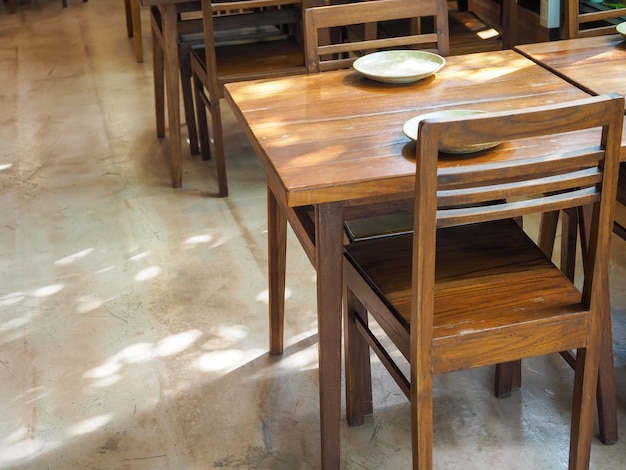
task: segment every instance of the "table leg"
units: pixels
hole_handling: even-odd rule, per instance
[[[153,62],[154,96],[155,98],[156,136],[160,138],[165,136],[165,93],[164,70],[164,60],[163,45],[160,38],[156,33],[154,27],[151,28],[152,36]],[[151,20],[154,21],[153,17]]]
[[[318,332],[320,411],[322,464],[323,469],[340,469],[340,430],[341,408],[341,344],[342,322],[342,300],[343,224],[343,204],[339,202],[318,205],[315,209],[315,229],[317,272]]]
[[[172,186],[176,188],[182,186],[182,169],[181,136],[180,128],[181,124],[180,116],[179,79],[179,68],[177,18],[176,8],[174,4],[165,4],[160,6],[163,24],[164,60],[165,77],[167,94],[167,104],[169,131],[169,151],[172,179]]]
[[[268,185],[267,201],[268,209],[268,266],[269,288],[269,310],[270,354],[282,354],[284,341],[284,312],[285,290],[286,256],[286,238],[287,220],[285,214],[279,206],[275,197]]]
[[[340,464],[341,375],[342,300],[343,224],[343,203],[337,202],[315,206],[315,238],[317,282],[319,376],[320,410],[321,457],[323,469],[338,469]],[[270,354],[279,354],[283,352],[284,299],[286,263],[286,216],[268,184],[268,252],[270,347]]]

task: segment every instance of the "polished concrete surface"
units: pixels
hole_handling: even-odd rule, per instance
[[[287,283],[286,348],[283,357],[268,356],[265,191],[264,173],[240,129],[227,112],[227,147],[231,197],[217,199],[214,166],[184,152],[183,188],[171,189],[166,140],[155,136],[149,27],[144,10],[144,64],[136,64],[131,40],[126,37],[122,0],[70,0],[68,9],[62,9],[58,0],[21,0],[14,16],[0,2],[0,469],[26,470],[131,469],[317,469],[320,461],[317,367],[315,275],[294,237],[289,238]],[[558,356],[524,361],[523,388],[502,401],[492,396],[493,368],[450,374],[436,379],[435,462],[440,469],[566,469],[572,372]],[[408,403],[377,363],[374,368],[375,414],[357,429],[342,423],[342,469],[408,469],[410,460]],[[620,429],[626,430],[626,243],[615,240],[611,276]],[[626,461],[625,436],[616,445],[604,446],[594,437],[592,469],[621,469]]]

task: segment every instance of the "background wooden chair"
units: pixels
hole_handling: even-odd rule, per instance
[[[213,144],[213,154],[215,158],[220,197],[228,195],[220,101],[224,94],[224,84],[229,82],[276,77],[305,72],[304,52],[302,42],[302,7],[307,4],[301,0],[246,0],[217,2],[202,0],[202,17],[205,40],[201,46],[193,48],[191,54],[191,66],[201,153],[205,159],[210,158],[210,142],[206,110],[210,113]]]
[[[308,72],[317,72],[350,67],[359,56],[371,51],[396,48],[431,49],[443,55],[450,55],[447,2],[440,0],[377,0],[316,7],[307,9],[304,14],[305,42]],[[390,22],[395,20],[409,20],[415,27],[400,29],[400,34],[394,35],[391,28],[380,30],[384,22]],[[362,34],[337,35],[327,34],[331,29],[353,27],[365,24]],[[431,29],[420,28],[422,19],[432,20],[434,25]]]
[[[581,4],[580,0],[566,0],[564,8],[564,39],[570,39],[580,37],[598,36],[599,35],[615,33],[617,24],[626,20],[626,8],[608,8],[604,9],[600,4],[594,6],[585,3]]]
[[[576,102],[460,120],[422,122],[417,145],[414,234],[365,241],[347,246],[343,273],[347,289],[345,338],[347,415],[350,424],[360,424],[370,407],[370,346],[411,401],[413,468],[432,469],[433,375],[574,349],[578,349],[575,369],[570,448],[570,468],[587,468],[589,463],[597,371],[600,352],[603,316],[608,313],[608,267],[625,99],[616,95],[609,97],[594,97]],[[584,284],[581,293],[512,219],[532,213],[592,206]],[[482,142],[504,142],[597,128],[597,144],[552,155],[533,154],[513,161],[495,149],[491,158],[470,159],[438,169],[438,149]],[[406,377],[386,346],[390,340],[410,363],[410,379]],[[372,317],[386,334],[386,340],[377,338],[378,329],[368,327]]]

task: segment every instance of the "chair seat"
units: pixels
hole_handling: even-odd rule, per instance
[[[503,362],[522,358],[527,347],[524,329],[535,331],[539,327],[545,328],[547,351],[554,351],[554,342],[560,341],[558,318],[565,315],[580,317],[580,322],[586,322],[586,311],[580,304],[581,294],[545,256],[512,219],[487,223],[438,229],[435,286],[434,345],[445,345],[446,355],[434,354],[434,372],[439,373],[491,364],[492,360],[482,363],[478,354],[470,360],[462,354],[454,358],[454,348],[450,348],[450,341],[475,341],[478,345],[488,334],[493,348],[506,344],[509,354],[500,358]],[[406,254],[411,248],[412,234],[363,241],[346,247],[347,256],[355,270],[362,276],[366,273],[371,285],[393,304],[387,305],[406,330],[395,339],[404,338],[401,342],[394,341],[404,356],[409,357],[409,336],[411,296],[411,257]],[[579,341],[571,337],[561,346],[564,350],[581,346],[585,342],[582,334]],[[534,345],[532,350],[541,352],[541,345]],[[511,286],[515,286],[515,295],[511,295]],[[367,309],[376,313],[377,308]],[[483,299],[491,299],[487,305]],[[517,342],[518,348],[510,347]]]
[[[283,76],[289,73],[286,69],[291,69],[293,74],[305,72],[305,64],[303,50],[294,38],[288,37],[280,37],[280,38],[263,41],[263,47],[260,47],[259,42],[248,42],[240,44],[234,44],[224,45],[216,48],[217,64],[220,82],[225,83],[236,81],[242,77],[253,75],[258,78],[266,77]],[[192,49],[192,53],[200,65],[206,64],[204,47],[200,46]]]

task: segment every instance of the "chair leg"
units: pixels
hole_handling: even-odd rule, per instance
[[[553,249],[556,237],[557,227],[559,215],[559,211],[554,211],[542,214],[539,231],[538,245],[544,254],[550,259],[552,258]]]
[[[211,117],[211,123],[213,134],[214,151],[219,191],[219,196],[224,197],[228,196],[228,191],[226,170],[224,144],[223,137],[223,130],[221,116],[221,111],[219,103],[219,98],[215,98],[209,102],[209,109]]]
[[[431,370],[421,371],[413,369],[410,395],[411,411],[412,458],[413,462],[412,466],[414,470],[433,469],[433,410],[432,379]],[[412,364],[412,368],[416,367]]]
[[[154,84],[155,106],[156,123],[157,137],[165,137],[165,91],[164,68],[164,56],[163,51],[153,30],[152,38],[153,50],[153,74]]]
[[[518,360],[505,363],[497,364],[495,370],[495,388],[494,392],[497,398],[506,398],[510,396],[512,391],[521,388],[521,360]]]
[[[128,38],[133,38],[133,24],[132,17],[131,4],[131,0],[124,0],[125,16],[126,20],[127,34]]]
[[[563,273],[573,282],[574,279],[575,269],[577,234],[577,229],[579,225],[579,218],[576,210],[568,210],[562,212],[562,230],[560,268]]]
[[[199,135],[200,145],[200,150],[203,160],[209,160],[211,157],[210,143],[207,117],[206,114],[206,108],[208,105],[208,100],[204,94],[204,87],[201,80],[192,71],[193,92],[195,96],[195,104],[196,114],[197,130]]]
[[[344,327],[345,335],[344,341],[345,357],[346,416],[348,423],[353,426],[361,425],[364,421],[364,416],[373,412],[372,397],[370,353],[368,344],[358,330],[355,322],[359,321],[366,326],[368,321],[366,309],[348,288],[345,296],[346,302]]]
[[[196,124],[196,119],[194,113],[194,102],[192,88],[192,75],[190,61],[190,47],[186,45],[179,47],[180,64],[181,86],[186,123],[187,127],[191,154],[196,156],[199,152],[198,141],[198,136]]]
[[[142,41],[141,18],[141,9],[140,0],[127,0],[130,8],[131,22],[132,33],[128,35],[133,38],[136,60],[139,64],[143,62],[143,46]]]
[[[594,405],[597,380],[599,344],[590,344],[587,349],[579,349],[576,354],[575,376],[574,383],[574,393],[572,405],[572,420],[570,442],[569,469],[587,469],[589,465],[592,432],[594,421]]]

